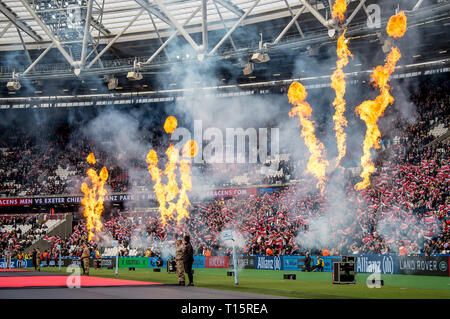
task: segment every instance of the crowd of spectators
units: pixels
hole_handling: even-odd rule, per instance
[[[302,254],[312,250],[321,253],[325,248],[331,255],[400,253],[400,247],[406,248],[408,254],[437,254],[450,252],[450,199],[449,195],[450,169],[449,161],[450,147],[449,138],[439,139],[429,134],[430,129],[438,123],[448,127],[450,110],[449,81],[438,86],[425,83],[410,96],[416,108],[416,121],[411,123],[406,119],[396,119],[393,129],[382,133],[383,147],[377,152],[376,165],[377,169],[371,178],[371,186],[361,191],[355,191],[354,186],[361,178],[350,170],[338,169],[329,178],[329,186],[323,194],[316,188],[313,179],[307,179],[296,185],[291,185],[270,193],[231,198],[218,198],[194,202],[190,209],[190,216],[179,224],[171,220],[164,227],[155,212],[138,216],[132,213],[122,213],[104,221],[104,232],[91,244],[94,249],[103,250],[110,245],[112,239],[120,241],[120,255],[134,254],[147,256],[164,255],[173,248],[165,245],[190,232],[195,253],[217,255],[230,254],[231,250],[221,239],[221,231],[231,228],[235,233],[239,252],[250,255],[265,254]],[[15,143],[12,137],[0,146],[9,150],[2,153],[1,162],[0,183],[13,180],[22,185],[27,185],[27,194],[64,193],[77,183],[65,183],[55,178],[60,183],[50,186],[42,182],[42,176],[51,176],[58,166],[83,172],[88,166],[83,160],[92,146],[88,140],[81,140],[76,143],[65,144],[66,140],[49,140],[43,150],[29,140],[24,147],[16,143],[24,143],[19,137]],[[81,244],[87,240],[86,225],[80,221],[70,238],[61,239],[62,255],[67,256],[79,256]],[[108,156],[99,151],[98,155],[109,169],[113,190],[127,191],[127,175],[112,162],[108,162]],[[12,232],[1,242],[14,243],[22,240],[16,232]],[[283,162],[279,165],[288,173],[292,170],[291,162]],[[58,153],[53,143],[61,143],[66,146],[65,152]],[[287,180],[274,178],[264,182],[271,183]],[[3,193],[8,196],[16,195],[7,189]],[[144,171],[145,165],[140,164]],[[56,160],[50,161],[50,156]]]
[[[22,252],[34,242],[47,233],[47,226],[38,222],[36,216],[27,216],[16,215],[12,216],[0,216],[0,255],[2,256],[5,250],[10,249],[16,253]],[[7,231],[5,226],[9,226],[13,230]],[[31,226],[22,230],[22,227],[27,225]]]

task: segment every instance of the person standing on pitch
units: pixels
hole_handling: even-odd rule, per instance
[[[310,272],[311,270],[311,259],[309,253],[310,252],[306,252],[304,262],[304,270],[302,271],[306,271]]]
[[[87,244],[84,244],[83,249],[82,255],[81,255],[80,259],[83,264],[83,275],[85,275],[89,276],[89,264],[90,252],[88,247]]]
[[[36,256],[37,254],[36,249],[33,249],[32,256],[32,268],[33,266],[36,271],[37,269],[36,260]]]
[[[177,240],[176,243],[177,248],[175,257],[176,259],[176,266],[178,278],[178,285],[183,286],[185,286],[185,273],[183,258],[184,252],[184,248],[181,240]]]
[[[35,270],[39,271],[40,272],[41,255],[41,253],[38,247],[36,250],[36,266]]]
[[[193,252],[193,248],[190,242],[190,236],[185,234],[184,239],[185,244],[184,248],[183,257],[184,269],[188,276],[189,282],[188,286],[194,286],[193,278],[192,267],[194,261]]]

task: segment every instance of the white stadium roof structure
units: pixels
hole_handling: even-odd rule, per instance
[[[0,0],[0,81],[4,82],[26,77],[33,80],[55,77],[73,77],[85,75],[112,75],[134,71],[149,71],[166,63],[176,62],[179,55],[183,53],[183,63],[202,61],[206,59],[226,60],[233,58],[244,59],[244,65],[254,53],[276,54],[285,51],[291,52],[300,49],[314,55],[314,49],[328,43],[335,43],[338,34],[347,27],[347,35],[356,38],[368,38],[367,43],[383,43],[384,29],[391,13],[396,9],[407,10],[408,26],[418,30],[434,24],[448,29],[450,13],[450,2],[443,0],[410,0],[384,1],[388,14],[380,14],[381,20],[370,27],[368,23],[377,13],[373,6],[381,1],[369,0],[347,0],[348,9],[344,23],[340,24],[331,17],[330,8],[334,1],[330,0]],[[19,64],[14,61],[18,53],[23,61]],[[448,38],[443,45],[448,45]]]

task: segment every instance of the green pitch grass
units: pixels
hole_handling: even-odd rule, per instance
[[[365,283],[369,274],[357,274],[356,284],[346,285],[332,284],[332,273],[261,270],[240,270],[239,275],[239,285],[234,285],[234,277],[227,276],[227,269],[216,269],[194,268],[194,283],[198,287],[280,296],[295,298],[323,299],[330,298],[359,298],[392,299],[450,299],[450,277],[401,275],[380,275],[385,284],[380,288],[368,288]],[[115,270],[101,269],[97,270],[90,268],[90,276],[157,282],[167,284],[177,284],[177,274],[169,274],[163,267],[160,272],[153,272],[153,268],[138,268],[134,271],[130,271],[126,268],[119,268],[119,275],[115,276]],[[59,272],[67,274],[65,267],[59,271],[57,267],[40,268],[42,272]],[[296,273],[297,280],[283,280],[283,273]]]

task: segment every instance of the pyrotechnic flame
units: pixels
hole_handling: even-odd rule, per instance
[[[177,213],[177,223],[183,218],[189,217],[189,213],[187,209],[190,205],[190,202],[188,197],[187,192],[192,190],[192,183],[190,167],[191,163],[190,159],[196,155],[198,151],[198,147],[195,141],[190,140],[183,146],[182,150],[183,158],[180,162],[180,168],[179,166],[180,175],[180,179],[182,184],[179,195],[179,198],[176,205]]]
[[[386,30],[389,36],[396,38],[404,37],[403,36],[407,29],[407,18],[403,11],[400,11],[399,13],[391,17],[388,22]]]
[[[400,51],[397,47],[393,47],[387,57],[387,63],[383,66],[377,66],[373,71],[371,77],[375,84],[380,90],[380,94],[373,100],[369,100],[365,101],[356,108],[355,111],[366,124],[367,127],[365,137],[363,144],[363,155],[361,158],[361,163],[363,170],[360,176],[363,180],[355,185],[355,190],[361,190],[370,185],[370,175],[375,171],[375,167],[371,159],[371,148],[379,149],[379,139],[381,135],[377,125],[378,118],[383,115],[384,111],[388,105],[393,103],[394,99],[389,91],[390,87],[388,83],[389,81],[389,76],[394,72],[396,63],[400,59],[401,55]]]
[[[90,153],[87,157],[87,162],[90,164],[96,164],[96,162],[95,157],[93,153]]]
[[[194,140],[190,140],[183,146],[182,151],[182,156],[185,157],[194,157],[197,155],[198,151],[198,146]]]
[[[370,151],[372,147],[378,149],[379,147],[379,139],[381,135],[377,125],[378,118],[383,115],[384,111],[388,105],[393,103],[394,99],[389,91],[390,87],[388,83],[390,75],[394,72],[396,63],[400,59],[401,55],[399,48],[393,47],[388,55],[384,66],[377,66],[373,71],[371,77],[374,82],[376,87],[380,88],[380,93],[375,100],[371,100],[365,101],[354,110],[359,114],[361,119],[365,121],[367,128],[365,138],[363,144],[363,155],[361,158],[361,163],[363,170],[360,176],[363,180],[355,185],[355,190],[360,190],[364,189],[370,185],[370,176],[375,170],[374,164],[371,160]],[[390,36],[398,38],[403,36],[407,28],[407,18],[402,10],[398,14],[390,18],[387,27],[387,32]]]
[[[345,31],[338,39],[337,44],[337,53],[338,59],[336,63],[336,69],[331,77],[331,85],[335,92],[336,97],[333,102],[335,109],[335,113],[333,117],[335,133],[337,141],[338,155],[335,166],[338,167],[341,160],[346,155],[346,135],[343,128],[347,126],[347,121],[344,115],[346,104],[344,97],[346,90],[346,83],[345,79],[346,77],[343,71],[343,67],[347,65],[349,61],[348,56],[353,57],[347,46],[347,40],[345,37]]]
[[[173,116],[168,116],[166,120],[164,126],[164,130],[169,134],[173,133],[177,127],[177,119]]]
[[[347,7],[346,0],[336,0],[333,6],[332,10],[332,14],[333,18],[339,17],[339,20],[342,22],[344,19],[344,15],[347,9]]]
[[[297,82],[293,82],[290,86],[288,93],[289,102],[294,105],[295,105],[289,113],[290,118],[298,115],[299,119],[299,123],[302,127],[301,135],[302,135],[311,154],[307,166],[307,171],[313,174],[318,180],[317,187],[323,192],[326,179],[325,173],[328,162],[326,159],[326,152],[323,144],[316,139],[314,124],[309,118],[311,116],[312,110],[308,102],[304,101],[306,99],[307,93],[303,85]]]
[[[183,158],[180,162],[179,155],[179,151],[171,144],[166,152],[168,160],[164,173],[167,178],[167,185],[161,184],[162,172],[158,167],[158,160],[156,151],[152,150],[148,153],[146,160],[149,165],[148,168],[154,182],[154,190],[159,206],[159,211],[161,215],[161,220],[164,228],[168,219],[174,219],[179,223],[184,218],[189,217],[188,207],[191,205],[186,191],[192,191],[192,184],[190,167],[192,162],[186,158],[194,157],[198,151],[198,147],[195,141],[189,140],[182,149]],[[181,184],[181,188],[178,188],[176,170],[179,162],[179,168]],[[176,204],[172,201],[178,197]]]
[[[146,162],[148,163],[148,170],[152,178],[155,183],[153,187],[157,200],[159,204],[159,209],[161,216],[162,221],[164,226],[166,223],[166,196],[165,192],[166,188],[162,183],[161,185],[162,173],[158,166],[158,159],[156,151],[150,150],[146,158]]]
[[[86,218],[89,235],[88,240],[90,241],[93,237],[95,233],[100,232],[103,225],[100,219],[104,208],[103,204],[106,193],[104,186],[108,178],[108,172],[105,166],[103,167],[98,176],[97,173],[94,169],[88,169],[87,174],[89,176],[92,186],[90,189],[87,183],[82,183],[81,190],[84,194],[84,197],[81,203],[84,207],[84,211],[83,213]],[[91,153],[87,158],[87,162],[91,164],[95,164],[95,156]]]

